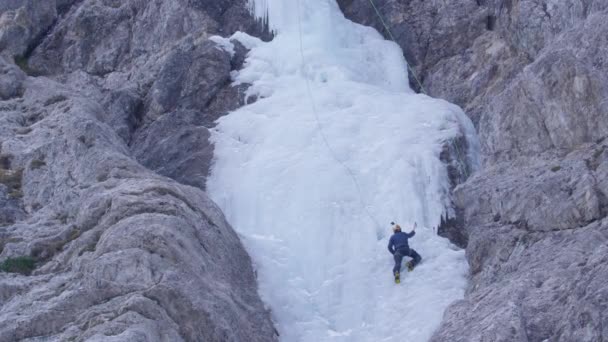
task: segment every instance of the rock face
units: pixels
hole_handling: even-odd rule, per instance
[[[22,56],[28,54],[33,48],[43,37],[45,32],[54,24],[57,17],[58,4],[54,1],[47,1],[41,2],[33,0],[8,0],[0,3],[0,49],[4,54],[8,54],[16,56]]]
[[[446,312],[443,323],[433,341],[601,341],[607,339],[608,295],[608,229],[607,146],[605,140],[608,135],[608,2],[599,0],[511,0],[420,1],[375,0],[376,4],[426,91],[432,96],[444,98],[463,107],[478,128],[481,147],[482,168],[455,189],[453,196],[458,216],[443,228],[443,233],[465,247],[471,273],[471,283],[464,300],[453,304]],[[367,0],[338,0],[346,15],[354,20],[386,31]]]
[[[238,29],[267,38],[267,34],[248,14],[245,1],[114,1],[108,0],[58,1],[9,0],[0,5],[0,261],[27,255],[36,261],[36,269],[30,274],[0,273],[0,341],[275,341],[277,337],[268,312],[259,298],[250,258],[218,208],[202,192],[212,154],[208,130],[215,118],[242,103],[241,90],[230,86],[230,72],[242,64],[244,48],[232,56],[207,38],[214,34],[228,35]]]
[[[608,232],[607,207],[608,143],[586,144],[564,156],[549,154],[539,156],[533,159],[521,158],[515,161],[487,167],[484,171],[474,175],[454,192],[457,206],[463,208],[463,218],[469,239],[466,252],[472,275],[472,282],[464,301],[455,304],[447,310],[442,327],[433,340],[483,341],[602,341],[607,332],[605,325],[608,299]]]

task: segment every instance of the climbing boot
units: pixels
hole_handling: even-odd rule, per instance
[[[399,272],[395,272],[394,275],[395,279],[395,283],[398,284],[400,283],[400,276]]]
[[[408,271],[409,272],[413,271],[415,266],[412,261],[409,261],[406,263]]]

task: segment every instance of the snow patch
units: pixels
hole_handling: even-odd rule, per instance
[[[223,37],[217,36],[213,36],[209,37],[209,41],[210,40],[217,44],[220,49],[225,51],[229,53],[231,57],[233,57],[235,53],[234,46],[230,41],[229,39]]]

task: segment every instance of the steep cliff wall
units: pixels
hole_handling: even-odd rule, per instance
[[[115,1],[109,0],[55,1],[11,0],[0,4],[0,263],[21,273],[0,273],[0,340],[100,341],[274,341],[277,337],[268,313],[259,298],[250,258],[221,212],[202,191],[212,154],[207,128],[216,117],[243,101],[238,89],[230,86],[230,71],[239,68],[245,51],[241,45],[232,56],[207,39],[213,34],[227,35],[238,29],[262,36],[266,35],[249,16],[244,1]]]
[[[599,341],[608,337],[608,285],[608,246],[607,193],[608,152],[605,140],[608,132],[608,3],[600,0],[573,0],[561,1],[539,0],[468,0],[464,1],[374,0],[428,94],[457,103],[465,109],[477,126],[482,150],[482,169],[454,190],[454,198],[460,220],[447,231],[447,236],[465,236],[458,242],[467,241],[467,256],[471,269],[471,283],[465,299],[452,305],[446,312],[442,326],[434,337],[435,341]],[[339,0],[346,15],[354,20],[385,31],[368,0]]]

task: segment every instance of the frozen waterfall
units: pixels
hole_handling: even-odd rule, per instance
[[[212,137],[215,147],[215,160],[207,190],[240,235],[257,268],[260,294],[271,310],[282,340],[311,342],[324,341],[426,341],[439,325],[444,309],[453,301],[463,297],[467,270],[464,253],[433,232],[448,204],[448,180],[446,168],[438,157],[446,140],[462,135],[467,136],[471,146],[476,146],[473,125],[458,107],[445,101],[414,93],[408,86],[407,67],[400,48],[373,30],[345,19],[334,0],[255,0],[249,4],[258,17],[267,19],[277,36],[267,43],[240,33],[232,36],[251,49],[243,69],[234,75],[234,83],[252,83],[247,94],[258,99],[220,119]],[[387,249],[391,221],[399,222],[407,232],[415,220],[420,227],[409,244],[423,256],[423,263],[413,272],[403,274],[401,285],[394,284],[391,272],[393,260]],[[221,48],[231,51],[230,40],[215,37]]]

